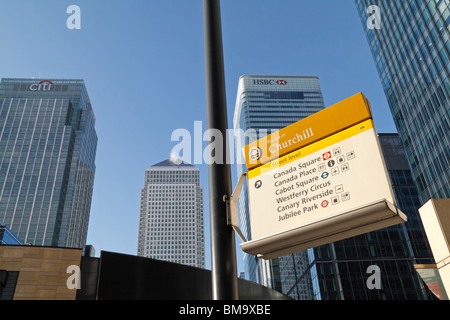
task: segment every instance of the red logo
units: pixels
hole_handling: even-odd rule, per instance
[[[324,200],[321,204],[322,207],[325,208],[329,205],[329,202],[326,200]]]
[[[279,85],[286,85],[287,83],[287,81],[285,80],[279,80],[275,82]]]
[[[331,152],[327,152],[323,154],[323,160],[325,160],[325,161],[330,159],[332,156],[331,157]]]
[[[43,81],[39,82],[39,84],[46,83],[52,84],[53,83],[49,80],[41,80]]]

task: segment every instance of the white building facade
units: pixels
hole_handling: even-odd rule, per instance
[[[138,248],[138,256],[152,258],[201,268],[205,268],[204,210],[203,205],[203,190],[200,186],[199,169],[187,163],[174,161],[169,159],[161,162],[147,169],[145,175],[145,185],[141,190]]]

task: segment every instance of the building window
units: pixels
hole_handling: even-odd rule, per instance
[[[20,272],[16,271],[12,271],[0,270],[0,300],[13,300],[14,295],[18,277]]]

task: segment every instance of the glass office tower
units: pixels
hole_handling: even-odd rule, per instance
[[[309,262],[306,268],[289,268],[289,275],[282,284],[284,293],[296,299],[317,300],[426,300],[435,298],[430,292],[414,268],[414,264],[434,264],[433,256],[418,212],[420,206],[417,190],[413,182],[408,163],[398,134],[379,134],[380,144],[398,207],[409,218],[407,223],[379,230],[319,247],[307,250]],[[372,290],[366,283],[373,272],[368,272],[370,266],[379,267],[381,288]],[[281,270],[286,269],[280,266]]]
[[[94,181],[97,138],[95,127],[95,118],[85,85],[83,80],[2,79],[0,86],[0,220],[23,242],[28,244],[83,248],[86,241]]]
[[[411,168],[413,178],[418,188],[420,203],[424,204],[429,198],[450,198],[450,47],[450,0],[412,0],[408,1],[398,0],[387,1],[377,0],[355,0],[356,5],[391,111]],[[381,25],[377,26],[373,22],[376,17],[373,5],[378,6]]]
[[[325,108],[318,78],[311,76],[241,76],[239,81],[234,118],[234,128],[236,136],[236,166],[238,179],[247,169],[242,156],[242,147],[271,133],[307,117]],[[283,258],[273,260],[268,262],[244,253],[244,264],[246,276],[248,280],[262,284],[281,291],[280,282],[280,271],[278,265]],[[240,222],[240,227],[247,240],[251,239],[249,220],[248,197],[245,183],[238,202]],[[299,259],[305,262],[303,253],[297,253],[293,256],[302,255]],[[238,134],[239,131],[246,134]]]
[[[205,268],[204,210],[203,205],[203,191],[199,183],[199,169],[187,163],[169,159],[154,165],[147,169],[145,173],[145,184],[141,191],[138,245],[138,256],[146,257],[183,264],[201,268]]]

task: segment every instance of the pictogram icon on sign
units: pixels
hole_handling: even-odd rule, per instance
[[[349,152],[347,154],[347,159],[350,160],[355,158],[355,152],[353,151]]]
[[[323,154],[323,159],[324,161],[328,160],[332,157],[331,152],[327,152]]]
[[[328,166],[331,167],[333,167],[335,165],[335,161],[333,160],[329,160],[328,162]]]
[[[334,156],[338,156],[341,155],[341,149],[339,148],[335,148],[333,151]]]
[[[328,178],[329,174],[328,172],[325,172],[320,176],[324,179]]]
[[[331,200],[333,205],[339,204],[340,203],[339,196],[336,196],[331,199],[333,200]]]
[[[349,192],[345,192],[347,193],[342,194],[342,201],[346,201],[350,200],[350,196]]]
[[[262,155],[262,151],[259,147],[255,147],[250,150],[249,155],[251,160],[255,160],[255,161],[260,159]]]
[[[331,171],[333,176],[340,174],[339,173],[339,168],[335,167],[337,168],[333,168]]]
[[[325,208],[329,205],[329,202],[326,200],[324,200],[321,204],[322,207]]]

